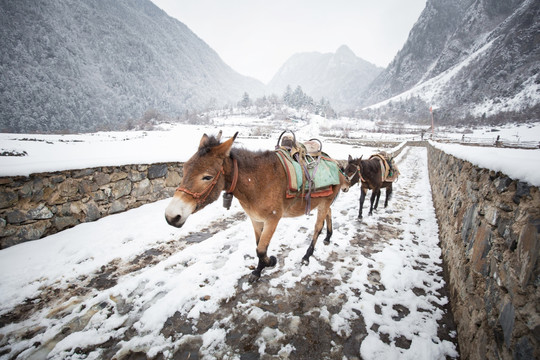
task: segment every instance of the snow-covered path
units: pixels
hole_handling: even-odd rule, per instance
[[[184,228],[177,230],[165,224],[163,213],[168,201],[163,201],[76,227],[34,242],[26,243],[0,251],[0,358],[43,359],[145,358],[204,359],[440,359],[457,357],[455,334],[445,294],[437,227],[428,178],[426,149],[407,147],[397,159],[402,175],[394,187],[394,196],[387,209],[380,209],[360,223],[356,218],[358,211],[359,186],[340,196],[333,207],[334,233],[329,246],[319,242],[308,266],[301,266],[300,261],[308,246],[316,215],[281,220],[268,252],[278,257],[278,267],[264,270],[261,279],[255,285],[247,282],[251,266],[256,265],[255,242],[251,225],[236,201],[228,212],[217,203],[192,216]]]

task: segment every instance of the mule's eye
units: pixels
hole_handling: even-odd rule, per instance
[[[213,179],[213,177],[209,175],[205,176],[203,178],[204,181],[209,181]]]

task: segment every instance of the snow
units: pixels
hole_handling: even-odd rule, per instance
[[[473,147],[465,145],[455,144],[448,144],[429,141],[432,145],[446,153],[470,162],[479,167],[502,172],[511,178],[527,182],[532,185],[540,187],[540,173],[536,170],[540,168],[540,150],[511,149],[491,147]]]
[[[166,225],[163,216],[168,199],[89,223],[85,223],[53,235],[0,250],[0,316],[9,313],[19,304],[36,299],[47,287],[67,289],[112,264],[126,266],[149,250],[177,243],[180,248],[156,263],[121,275],[116,285],[101,291],[93,289],[88,296],[74,296],[58,308],[37,310],[25,321],[0,327],[0,354],[12,337],[28,328],[38,327],[43,330],[28,339],[19,337],[17,342],[9,343],[10,353],[24,357],[37,356],[32,343],[50,344],[48,359],[68,358],[76,347],[98,345],[111,338],[120,339],[128,330],[136,335],[119,343],[117,358],[134,351],[171,356],[174,350],[196,337],[188,334],[166,337],[161,331],[168,319],[178,313],[194,323],[203,315],[219,312],[222,303],[238,296],[239,292],[255,292],[256,286],[240,281],[249,271],[247,266],[257,263],[250,220],[235,220],[243,212],[236,200],[228,212],[216,202],[192,216],[181,230]],[[396,184],[390,210],[381,211],[384,217],[399,222],[399,234],[378,235],[379,216],[368,217],[359,227],[354,225],[358,209],[359,188],[354,186],[348,194],[341,194],[334,205],[335,231],[332,246],[324,246],[320,240],[310,265],[299,267],[299,262],[306,250],[305,217],[281,220],[269,250],[279,256],[278,266],[263,272],[270,294],[295,288],[310,278],[323,273],[341,283],[327,297],[328,304],[319,308],[320,317],[338,336],[350,336],[360,313],[366,324],[367,334],[358,350],[364,359],[393,358],[428,359],[458,356],[454,344],[437,336],[437,327],[448,299],[437,293],[445,284],[441,276],[441,253],[438,243],[438,228],[431,197],[425,149],[405,147],[397,159],[402,175]],[[177,125],[153,132],[103,133],[79,135],[28,135],[0,134],[2,148],[28,152],[25,157],[0,157],[0,176],[29,174],[36,172],[137,163],[187,160],[196,149],[202,133],[217,133],[212,127]],[[524,150],[476,147],[432,142],[432,146],[482,167],[502,172],[514,178],[540,187],[540,150]],[[290,332],[272,328],[263,328],[255,341],[261,354],[280,345],[279,355],[286,359],[295,349],[291,344],[283,344],[288,335],[298,333],[303,314],[287,314]],[[228,351],[226,341],[227,329],[232,320],[230,314],[216,322],[203,334],[200,350],[203,358]],[[374,148],[361,148],[325,142],[325,151],[337,158],[373,154]],[[245,313],[255,322],[264,321],[270,314],[253,299],[238,304],[236,310]],[[267,138],[239,138],[236,145],[254,149],[273,149],[277,138],[273,135]],[[316,119],[298,129],[297,136],[301,139],[317,137],[325,119]],[[209,222],[227,222],[227,226],[201,242],[188,241],[190,234],[208,233]],[[379,235],[380,243],[368,244],[376,250],[369,256],[353,241],[358,234],[367,241]],[[74,323],[82,323],[81,328],[54,342],[61,330]],[[223,125],[225,139],[239,130],[248,132],[240,125]],[[404,338],[411,343],[408,349],[396,346],[397,338]],[[329,312],[329,305],[344,301],[338,313]],[[87,358],[100,358],[101,352],[97,347]],[[131,309],[127,312],[118,310],[128,301]],[[380,334],[386,334],[391,341],[383,341]],[[407,308],[409,313],[402,317],[401,308]],[[50,315],[57,312],[64,313],[64,317]],[[510,134],[517,128],[508,128]],[[313,222],[313,215],[306,220]]]
[[[243,284],[239,290],[237,285],[249,271],[247,266],[256,262],[251,224],[249,220],[235,221],[205,241],[190,244],[153,265],[122,275],[114,286],[102,291],[93,290],[89,296],[74,300],[65,318],[47,316],[56,310],[45,308],[21,324],[28,327],[41,326],[45,330],[31,338],[10,344],[12,352],[24,357],[34,356],[32,343],[52,344],[48,358],[57,359],[72,356],[74,348],[93,344],[98,345],[111,338],[122,338],[131,323],[135,336],[120,342],[115,357],[119,358],[131,352],[142,351],[151,357],[161,353],[168,357],[183,343],[190,341],[191,335],[167,337],[161,333],[164,323],[177,312],[195,323],[202,314],[212,314],[219,310],[220,304],[237,295],[238,291],[251,291],[259,285],[271,292],[294,287],[323,272],[327,272],[327,278],[342,280],[328,296],[329,303],[345,300],[340,312],[332,314],[325,308],[321,308],[321,318],[329,322],[333,331],[341,337],[351,336],[353,321],[361,314],[366,324],[367,336],[358,350],[364,359],[390,358],[431,359],[457,356],[454,343],[437,338],[437,322],[443,314],[441,307],[449,301],[437,291],[445,284],[441,276],[441,251],[438,245],[438,228],[432,203],[427,170],[427,151],[421,148],[406,148],[396,160],[404,173],[396,185],[394,210],[383,216],[399,220],[401,234],[374,245],[377,249],[372,256],[365,255],[351,241],[357,233],[363,233],[367,240],[372,237],[366,228],[373,226],[377,229],[378,217],[371,217],[360,227],[348,225],[356,218],[359,187],[352,188],[350,193],[341,195],[334,205],[335,232],[332,246],[318,245],[310,265],[299,267],[299,262],[306,249],[305,218],[283,219],[274,236],[270,250],[280,258],[279,266],[264,271],[262,275],[270,279],[268,285]],[[164,200],[78,226],[36,241],[27,242],[0,251],[0,314],[5,314],[18,304],[35,297],[47,287],[67,288],[111,263],[129,263],[148,249],[174,241],[180,241],[189,234],[204,231],[209,219],[217,221],[233,217],[242,211],[235,200],[229,212],[216,203],[191,216],[183,229],[171,228],[162,218],[169,200]],[[219,320],[202,335],[201,357],[208,358],[230,353],[226,343],[227,329],[230,325],[230,316]],[[259,353],[263,354],[278,347],[280,356],[286,358],[296,349],[285,342],[288,335],[280,329],[263,327],[255,341]],[[262,321],[269,313],[256,305],[256,298],[237,306],[255,321]],[[85,325],[54,343],[55,336],[73,322],[79,323],[81,318],[88,318]],[[0,330],[2,336],[21,331],[18,324],[10,324]],[[412,343],[409,349],[397,347],[393,340],[403,336]],[[410,310],[407,316],[396,320],[396,305]],[[380,274],[379,291],[372,291],[374,273]],[[122,302],[129,302],[130,310],[127,314],[117,309]],[[87,358],[100,358],[100,351],[96,348]],[[381,341],[380,333],[388,334],[391,344]],[[415,296],[414,288],[423,290],[426,296]],[[291,333],[298,329],[297,320],[291,322]],[[287,256],[278,256],[287,247],[290,251]],[[342,261],[332,261],[333,256]],[[333,266],[324,265],[331,261]]]
[[[470,64],[490,48],[496,39],[493,39],[486,43],[478,49],[477,49],[461,62],[438,75],[430,79],[424,81],[422,80],[412,88],[393,97],[367,107],[368,108],[376,109],[389,103],[408,99],[408,98],[417,96],[429,104],[432,104],[433,109],[437,108],[444,98],[445,94],[445,89],[454,77],[464,68]]]

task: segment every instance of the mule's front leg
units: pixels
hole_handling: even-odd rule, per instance
[[[250,281],[255,281],[259,279],[262,271],[265,267],[272,267],[277,264],[277,260],[275,256],[267,257],[267,249],[269,245],[271,239],[279,221],[279,219],[264,222],[265,223],[252,221],[254,227],[256,238],[257,246],[256,250],[258,259],[258,264],[256,269],[252,273]]]
[[[364,201],[366,196],[367,191],[368,190],[363,187],[361,189],[361,194],[359,202],[359,212],[358,219],[362,219],[362,210]]]

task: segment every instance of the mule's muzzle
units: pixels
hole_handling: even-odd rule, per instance
[[[183,226],[184,222],[181,215],[177,215],[173,216],[165,215],[166,220],[168,224],[175,227],[180,228]]]

